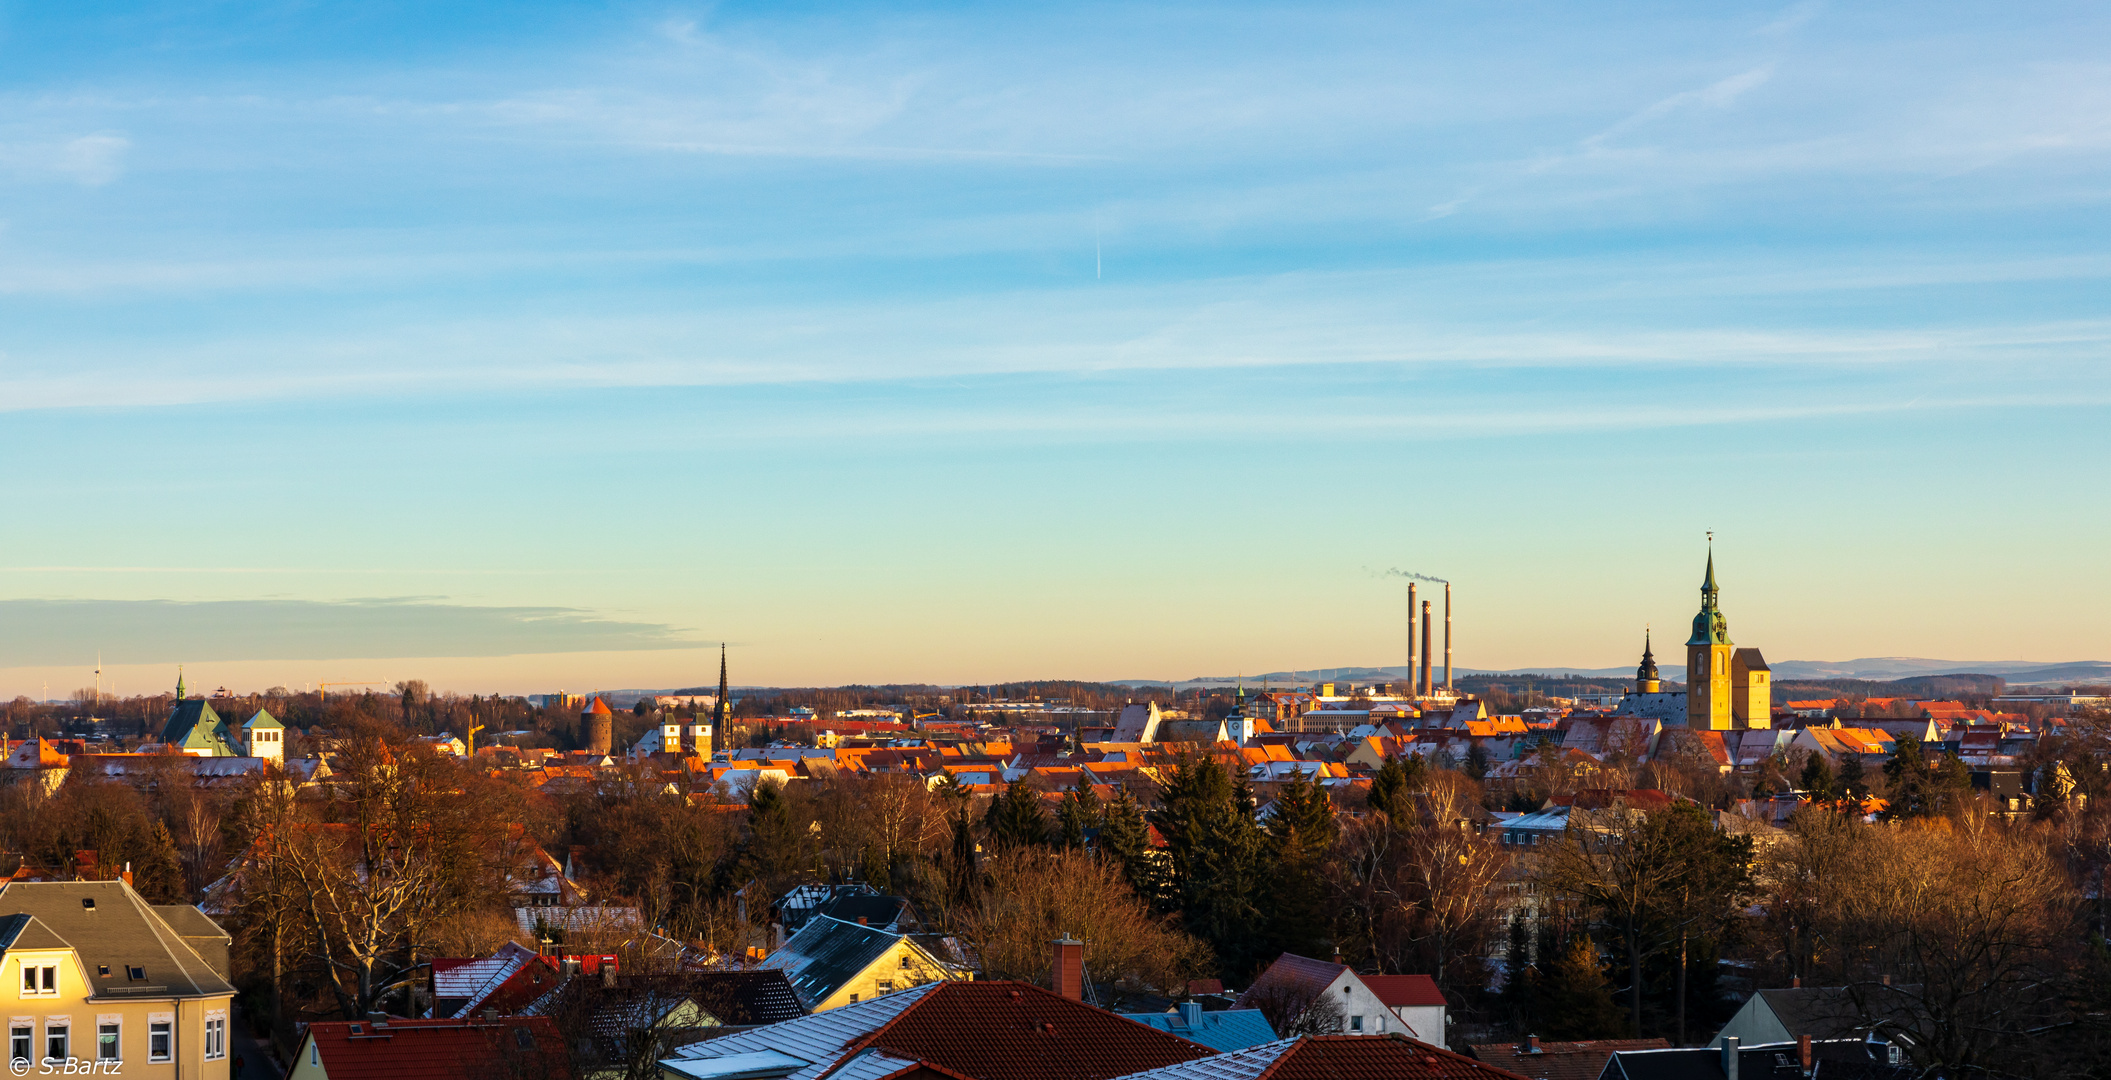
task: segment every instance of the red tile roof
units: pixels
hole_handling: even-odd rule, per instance
[[[1448,1003],[1430,975],[1410,975],[1364,975],[1359,977],[1388,1008],[1423,1006],[1444,1006]]]
[[[1029,983],[1002,981],[940,983],[903,1012],[846,1051],[845,1058],[863,1049],[880,1049],[896,1057],[930,1064],[975,1080],[1103,1080],[1210,1056],[1210,1049],[1098,1008],[1067,999]]]
[[[554,1022],[546,1017],[516,1017],[493,1021],[391,1019],[385,1025],[371,1022],[323,1022],[310,1025],[308,1036],[319,1053],[320,1063],[333,1080],[445,1080],[484,1072],[565,1078],[571,1075],[569,1058]]]

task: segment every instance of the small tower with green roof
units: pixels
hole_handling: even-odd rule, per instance
[[[243,743],[247,756],[266,759],[281,767],[284,762],[284,725],[273,717],[268,711],[260,709],[243,726]]]

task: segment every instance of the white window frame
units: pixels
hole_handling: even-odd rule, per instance
[[[21,964],[23,980],[20,996],[29,997],[57,996],[59,992],[58,964],[34,964],[26,961]]]
[[[10,1027],[10,1060],[33,1061],[27,1054],[34,1053],[36,1033],[34,1017],[18,1017],[11,1018]],[[16,1039],[21,1039],[21,1047],[26,1053],[22,1056],[16,1056],[14,1052]]]
[[[148,1062],[153,1063],[165,1063],[174,1060],[174,1013],[149,1013],[148,1018]],[[157,1034],[163,1039],[164,1049],[157,1054],[154,1047],[154,1041]]]
[[[123,1018],[121,1014],[103,1014],[97,1016],[96,1053],[96,1060],[123,1061]],[[103,1039],[106,1033],[114,1039],[110,1048],[113,1052],[106,1057],[103,1053],[104,1046]]]
[[[71,1057],[72,1044],[71,1039],[71,1016],[45,1017],[43,1024],[45,1051],[44,1060],[58,1059],[63,1060]],[[50,1053],[53,1037],[64,1039],[63,1053],[57,1054]]]
[[[204,1060],[218,1060],[227,1057],[227,1014],[224,1010],[208,1011],[205,1018]]]

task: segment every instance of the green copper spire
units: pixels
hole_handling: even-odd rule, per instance
[[[1701,590],[1702,596],[1702,606],[1693,621],[1693,631],[1687,645],[1727,645],[1732,643],[1728,637],[1726,620],[1719,607],[1719,589],[1714,575],[1711,543],[1707,564],[1707,570]]]
[[[180,701],[186,699],[186,693],[183,675],[183,670],[182,665],[179,665],[179,677],[176,684],[175,693],[176,700]]]

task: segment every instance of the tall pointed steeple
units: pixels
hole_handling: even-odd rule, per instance
[[[176,684],[175,693],[175,699],[182,702],[186,697],[186,693],[183,675],[183,667],[179,664],[179,677]]]
[[[1658,668],[1653,657],[1649,630],[1645,626],[1645,651],[1637,671],[1636,693],[1656,693],[1661,691],[1661,682]]]
[[[726,645],[722,641],[721,654],[721,669],[719,685],[713,715],[715,731],[723,731],[723,726],[728,714],[728,697],[729,691],[726,652]]]

